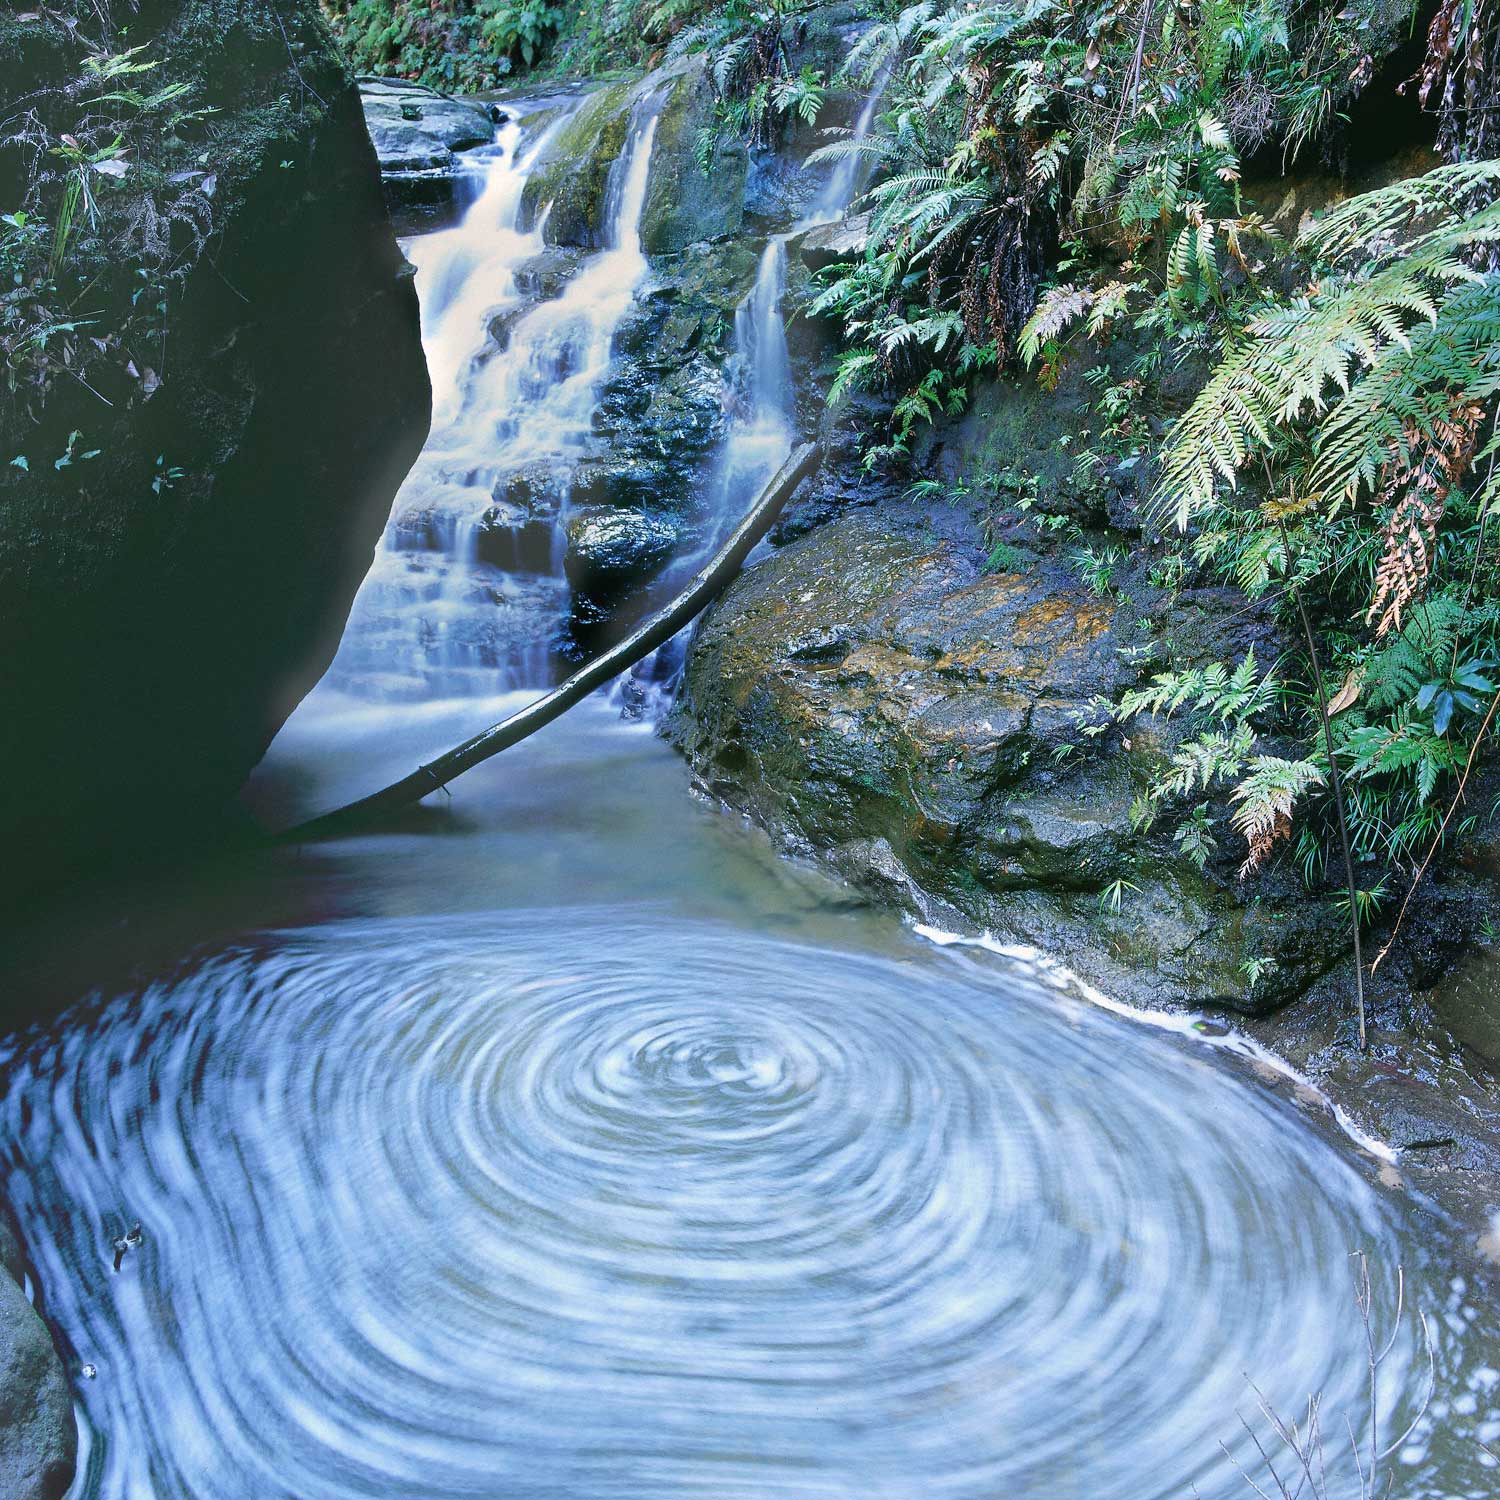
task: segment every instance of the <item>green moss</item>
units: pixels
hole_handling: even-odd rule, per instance
[[[697,141],[712,119],[714,101],[701,58],[679,75],[657,124],[652,179],[642,221],[642,239],[648,254],[675,254],[695,243],[722,239],[737,233],[742,223],[749,154],[741,141],[721,141],[711,173],[705,172],[697,158]]]
[[[597,249],[603,242],[605,207],[610,169],[625,147],[629,126],[634,84],[625,81],[595,92],[562,131],[526,184],[522,205],[523,217],[530,222],[550,203],[545,235],[550,244]]]

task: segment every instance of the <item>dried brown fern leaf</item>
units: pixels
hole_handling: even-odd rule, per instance
[[[1366,623],[1375,625],[1377,639],[1401,629],[1403,612],[1423,592],[1432,571],[1437,527],[1442,519],[1451,490],[1470,467],[1484,411],[1477,403],[1456,405],[1447,418],[1437,421],[1430,432],[1408,428],[1404,453],[1395,444],[1383,475],[1382,499],[1394,503],[1386,526],[1383,555],[1376,571],[1373,597],[1366,615]]]
[[[1245,834],[1248,847],[1247,856],[1239,868],[1238,875],[1242,881],[1258,870],[1279,844],[1289,839],[1292,831],[1292,822],[1288,812],[1277,809],[1265,819],[1245,827]]]

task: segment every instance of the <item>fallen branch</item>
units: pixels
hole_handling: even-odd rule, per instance
[[[280,842],[297,841],[340,833],[420,800],[476,765],[530,736],[609,680],[634,665],[677,634],[720,593],[735,576],[747,555],[768,531],[801,481],[815,469],[822,455],[815,444],[803,444],[791,454],[751,510],[712,559],[670,604],[614,647],[595,658],[544,697],[385,788],[290,829],[279,836]]]

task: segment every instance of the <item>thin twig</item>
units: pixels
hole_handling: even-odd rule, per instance
[[[1496,692],[1472,746],[1457,789],[1437,832],[1422,861],[1409,887],[1390,937],[1381,949],[1370,967],[1372,975],[1392,948],[1400,931],[1413,896],[1434,855],[1444,839],[1448,824],[1461,802],[1480,747],[1500,704],[1500,692]]]
[[[1360,1050],[1367,1050],[1367,1037],[1363,977],[1363,964],[1357,891],[1345,813],[1342,780],[1335,753],[1325,685],[1314,635],[1301,590],[1296,582],[1291,541],[1285,522],[1278,518],[1286,559],[1288,584],[1302,625],[1318,699],[1323,733],[1330,772],[1330,779],[1348,891],[1355,967],[1355,986]]]

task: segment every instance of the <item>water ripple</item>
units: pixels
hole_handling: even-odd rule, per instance
[[[1275,1099],[1185,1044],[1054,998],[1021,971],[925,951],[902,959],[826,951],[638,913],[365,922],[266,939],[66,1023],[14,1060],[0,1129],[17,1143],[11,1190],[35,1232],[55,1315],[100,1375],[82,1391],[96,1429],[86,1493],[112,1500],[350,1500],[354,1497],[985,1497],[1235,1496],[1250,1493],[1218,1453],[1247,1402],[1244,1371],[1288,1410],[1320,1390],[1327,1410],[1362,1419],[1364,1368],[1347,1257],[1361,1247],[1393,1268],[1403,1232],[1353,1164]],[[1391,1409],[1421,1383],[1404,1343],[1387,1369]],[[112,1274],[110,1233],[139,1217],[146,1243]]]

